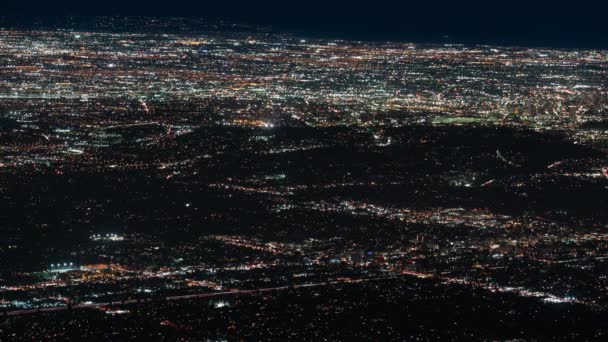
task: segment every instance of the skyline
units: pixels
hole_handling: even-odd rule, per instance
[[[113,16],[54,18],[48,13],[43,21],[0,21],[0,208],[0,341],[105,340],[258,341],[603,340],[608,334],[608,132],[608,50],[540,48],[472,44],[394,42],[335,39],[231,22],[179,17]]]
[[[11,1],[0,4],[0,13],[5,16],[14,17],[27,21],[35,17],[48,19],[53,17],[116,15],[202,18],[214,21],[222,20],[230,22],[270,27],[277,32],[288,31],[309,36],[358,40],[377,40],[410,42],[421,42],[509,45],[564,48],[608,48],[608,29],[604,22],[603,14],[608,8],[605,4],[588,4],[573,8],[545,1],[524,2],[519,1],[502,4],[483,3],[478,1],[453,3],[447,1],[431,2],[404,2],[386,1],[350,4],[343,1],[323,2],[319,1],[288,5],[275,1],[253,2],[241,1],[217,2],[173,1],[169,3],[161,1],[107,1],[102,4],[68,0],[49,2],[35,0],[26,2]]]

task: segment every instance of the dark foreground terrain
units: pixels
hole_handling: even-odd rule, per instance
[[[605,340],[608,329],[605,324],[607,311],[568,304],[546,306],[535,300],[523,299],[510,295],[437,283],[427,280],[405,278],[397,280],[380,280],[356,284],[324,286],[306,289],[295,289],[235,296],[228,295],[209,300],[187,300],[116,306],[112,312],[93,310],[66,311],[59,314],[36,314],[6,318],[0,326],[2,341],[38,340],[115,341],[139,340],[146,341],[217,341],[260,340],[271,341],[304,340],[325,341],[392,340],[514,340],[543,341],[548,339],[562,341],[573,340],[600,341]]]

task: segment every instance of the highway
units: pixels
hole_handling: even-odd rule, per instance
[[[171,301],[190,299],[200,299],[226,296],[249,295],[260,293],[264,293],[280,291],[291,289],[310,288],[331,285],[351,283],[358,283],[377,280],[394,279],[398,277],[393,276],[389,277],[383,277],[359,279],[347,279],[324,282],[301,284],[290,286],[284,286],[243,290],[235,290],[220,292],[204,293],[183,295],[169,296],[160,299],[160,300]],[[151,302],[159,299],[154,299],[149,298],[145,299],[132,299],[123,301],[95,303],[89,304],[76,304],[72,306],[71,310],[90,309],[99,308],[114,305],[120,306],[140,303]],[[3,314],[10,316],[30,314],[55,312],[69,310],[68,306],[51,307],[28,309],[9,311]]]

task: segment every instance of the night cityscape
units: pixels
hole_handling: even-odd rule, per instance
[[[90,17],[64,16],[25,21],[15,17],[0,17],[0,332],[0,341],[431,341],[436,340],[485,341],[608,340],[608,47],[547,47],[432,40],[428,42],[327,37],[247,24],[179,17],[111,15]]]

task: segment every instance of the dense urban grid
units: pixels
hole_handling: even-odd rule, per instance
[[[16,27],[0,29],[0,254],[0,340],[102,340],[127,338],[201,340],[301,340],[557,339],[606,340],[608,332],[608,59],[608,51],[346,41],[299,37],[226,24],[208,25],[190,19],[97,18],[91,27]]]

